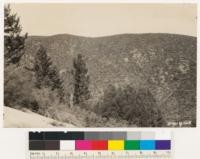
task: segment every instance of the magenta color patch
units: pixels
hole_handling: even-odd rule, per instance
[[[92,150],[92,142],[88,140],[76,140],[75,143],[75,149],[78,150]]]

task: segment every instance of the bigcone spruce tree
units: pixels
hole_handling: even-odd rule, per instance
[[[89,77],[88,70],[86,66],[86,64],[82,55],[80,54],[78,54],[76,58],[75,58],[73,62],[74,72],[74,89],[73,102],[75,105],[78,104],[82,104],[87,100],[90,98],[89,83]]]
[[[35,73],[35,77],[36,81],[35,82],[35,86],[40,89],[43,87],[47,87],[51,89],[52,91],[56,90],[57,91],[61,101],[62,99],[63,101],[64,95],[63,81],[60,79],[59,74],[57,68],[53,65],[51,60],[50,57],[48,57],[46,49],[42,46],[40,46],[40,47],[36,54],[35,58],[34,67],[33,65],[33,70]]]
[[[8,5],[4,7],[4,60],[5,66],[9,65],[10,64],[17,64],[20,60],[23,55],[24,55],[24,51],[25,41],[27,37],[27,32],[25,35],[21,35],[22,28],[20,24],[20,18],[16,15],[18,14],[12,14],[11,11],[10,5]]]

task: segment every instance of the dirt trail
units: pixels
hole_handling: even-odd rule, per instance
[[[73,125],[57,121],[50,118],[45,117],[41,115],[34,113],[30,111],[28,111],[24,112],[13,108],[8,107],[4,107],[4,127],[7,128],[42,128],[59,127],[76,127]]]

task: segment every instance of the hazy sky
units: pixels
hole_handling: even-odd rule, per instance
[[[23,31],[29,33],[29,35],[52,35],[57,34],[66,33],[85,36],[102,36],[115,34],[128,33],[147,33],[151,32],[156,33],[160,32],[165,33],[172,33],[189,35],[196,36],[196,21],[197,9],[196,5],[192,4],[36,4],[31,3],[27,4],[11,4],[12,11],[17,13],[21,18],[21,23],[23,27]]]

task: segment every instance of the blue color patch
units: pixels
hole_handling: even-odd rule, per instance
[[[141,140],[140,143],[140,150],[155,150],[155,140]]]

